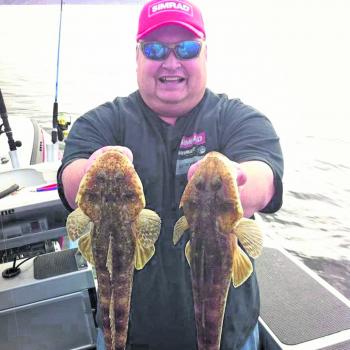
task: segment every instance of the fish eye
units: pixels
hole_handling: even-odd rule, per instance
[[[187,204],[189,208],[189,209],[193,209],[197,207],[199,205],[197,205],[198,203],[193,199],[189,199],[187,203]]]
[[[86,193],[87,199],[90,202],[97,202],[98,198],[98,195],[96,193],[92,192],[88,192]]]
[[[220,176],[216,176],[216,177],[212,179],[211,184],[211,189],[214,191],[218,191],[222,186],[222,180]]]
[[[200,176],[195,183],[195,187],[199,190],[205,190],[205,182],[204,178]]]
[[[125,192],[123,195],[123,199],[132,201],[133,200],[134,200],[136,196],[135,195],[133,192]]]
[[[230,202],[223,202],[221,203],[220,203],[218,207],[219,209],[219,211],[224,212],[228,212],[232,211],[234,207],[232,203]]]
[[[103,172],[98,172],[96,175],[95,179],[96,183],[101,183],[105,182],[106,178],[106,174]]]
[[[124,178],[124,175],[122,171],[116,171],[115,174],[115,179],[118,181]]]

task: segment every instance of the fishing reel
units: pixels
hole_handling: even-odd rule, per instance
[[[0,127],[0,135],[5,133],[9,134],[10,131],[11,133],[12,135],[12,133],[11,129],[9,132],[8,128],[6,131],[6,126],[3,124],[1,124]],[[22,142],[18,140],[16,141],[12,140],[11,142],[13,142],[13,147],[14,145],[17,149],[17,147],[21,147],[22,146]]]
[[[19,140],[14,140],[13,137],[12,131],[9,124],[8,119],[6,111],[5,113],[0,113],[0,120],[4,121],[3,122],[0,126],[0,135],[2,134],[6,134],[8,139],[8,143],[9,145],[10,151],[15,151],[17,148],[22,146],[22,142]]]
[[[68,130],[68,129],[71,124],[71,119],[70,117],[68,122],[68,118],[62,113],[61,112],[57,119],[57,128],[58,134],[57,136],[59,141],[63,141],[67,136],[69,131]]]

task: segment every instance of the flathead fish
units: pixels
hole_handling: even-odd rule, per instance
[[[84,257],[95,266],[98,285],[99,300],[101,309],[104,337],[107,350],[124,350],[126,346],[131,294],[133,281],[134,269],[142,269],[151,258],[155,251],[154,245],[159,235],[160,229],[160,217],[155,213],[145,208],[145,201],[142,184],[130,160],[123,154],[115,150],[110,150],[99,156],[84,176],[81,182],[77,196],[78,208],[70,214],[67,220],[67,231],[70,239],[75,240],[79,239],[78,245]]]
[[[198,350],[220,350],[220,345],[223,321],[229,287],[232,282],[234,287],[242,285],[249,277],[253,270],[252,262],[238,244],[238,239],[250,256],[255,258],[260,255],[262,248],[262,234],[255,221],[244,218],[236,181],[237,171],[232,162],[225,156],[217,152],[210,152],[203,159],[188,183],[181,198],[180,207],[183,207],[184,216],[179,219],[174,228],[173,242],[177,244],[185,230],[190,229],[191,237],[185,248],[185,254],[191,269],[192,286],[197,334],[197,342]]]

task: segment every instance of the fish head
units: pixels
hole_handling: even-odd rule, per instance
[[[223,155],[217,152],[210,152],[202,160],[186,187],[180,202],[180,207],[183,207],[184,213],[192,232],[200,232],[214,226],[217,229],[222,233],[228,234],[232,232],[234,226],[243,216],[243,210],[240,201],[237,183],[236,182],[237,171],[230,160]]]
[[[78,205],[87,216],[94,222],[99,221],[103,215],[102,211],[110,210],[115,213],[125,213],[126,217],[121,219],[127,221],[134,221],[145,206],[145,201],[142,184],[130,160],[122,153],[114,149],[106,152],[99,156],[86,173],[81,181],[77,197],[77,201]]]

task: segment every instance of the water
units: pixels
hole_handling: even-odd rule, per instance
[[[286,164],[284,206],[277,214],[263,216],[269,234],[346,296],[350,298],[350,234],[350,221],[348,213],[350,206],[350,159],[348,154],[350,143],[349,128],[350,106],[348,102],[350,74],[349,63],[350,26],[348,19],[350,4],[347,0],[280,1],[215,1],[203,0],[196,2],[202,6],[208,34],[208,51],[209,87],[216,92],[224,92],[233,97],[238,97],[265,113],[273,122],[281,138]],[[74,119],[89,109],[118,95],[126,95],[137,88],[135,76],[135,39],[138,13],[142,0],[121,5],[86,6],[64,5],[58,93],[59,110],[68,114]],[[45,127],[50,127],[55,88],[59,6],[0,6],[0,86],[4,94],[9,116],[34,117]]]

